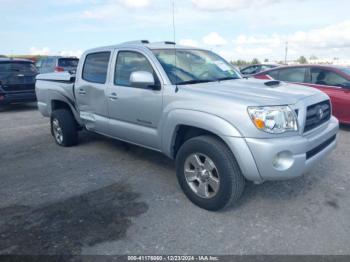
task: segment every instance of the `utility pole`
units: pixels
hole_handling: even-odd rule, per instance
[[[286,41],[285,46],[285,64],[287,64],[287,60],[288,50],[288,41]]]

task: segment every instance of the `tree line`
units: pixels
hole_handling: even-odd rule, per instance
[[[232,64],[239,67],[251,65],[256,64],[260,64],[262,63],[259,59],[255,58],[254,59],[250,61],[238,59],[239,60],[234,60],[230,61],[231,63]],[[308,60],[305,56],[301,56],[294,62],[301,64],[308,64]],[[311,55],[310,60],[315,60],[318,58],[314,56],[312,56]],[[269,63],[269,58],[268,60],[267,58],[263,60],[263,63]],[[281,64],[285,64],[285,61],[279,61],[276,63]]]

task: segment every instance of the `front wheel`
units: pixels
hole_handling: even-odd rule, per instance
[[[225,208],[236,202],[243,193],[245,185],[245,180],[242,174],[235,158],[232,153],[224,143],[215,137],[209,136],[201,136],[190,139],[183,144],[179,150],[176,159],[177,177],[180,185],[186,195],[192,202],[200,207],[208,210],[215,211]]]
[[[65,109],[60,109],[52,112],[51,119],[51,132],[57,144],[64,147],[69,147],[77,144],[78,142],[78,126],[71,112]]]

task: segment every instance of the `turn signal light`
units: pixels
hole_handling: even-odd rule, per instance
[[[265,127],[265,124],[263,120],[256,118],[253,119],[255,125],[256,125],[257,128],[262,129]]]

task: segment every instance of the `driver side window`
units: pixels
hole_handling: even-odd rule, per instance
[[[130,81],[130,77],[133,72],[140,71],[144,71],[152,73],[154,77],[156,86],[160,86],[159,80],[152,66],[149,62],[147,58],[143,55],[137,52],[129,51],[120,51],[118,53],[116,65],[115,70],[114,80],[114,84],[117,85],[131,87]]]

